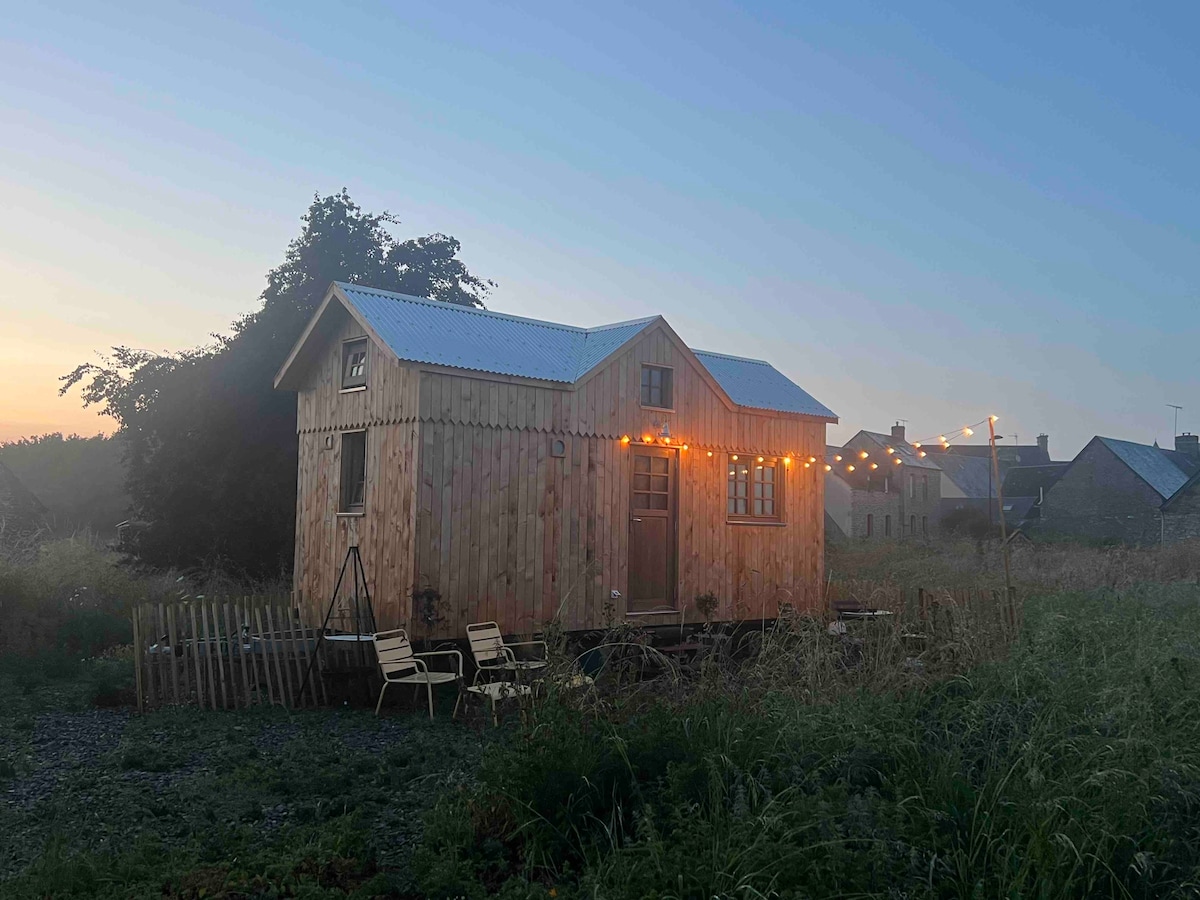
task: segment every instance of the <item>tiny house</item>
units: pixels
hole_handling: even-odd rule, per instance
[[[652,626],[705,620],[694,598],[715,594],[714,622],[773,618],[785,602],[798,609],[819,607],[822,598],[825,431],[835,414],[766,362],[689,349],[660,315],[588,329],[529,319],[335,282],[282,367],[275,386],[298,394],[298,476],[294,586],[312,616],[326,608],[348,547],[359,546],[380,628],[405,626],[424,638],[461,638],[468,622],[496,620],[505,633],[527,633],[556,618],[569,630],[597,629],[630,619]],[[434,598],[433,608],[413,609],[417,591]]]

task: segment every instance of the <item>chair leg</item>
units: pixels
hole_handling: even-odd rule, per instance
[[[427,681],[426,685],[428,698],[429,712],[431,720],[434,718],[434,709],[432,687],[432,683]]]
[[[462,701],[462,690],[460,684],[459,687],[454,708],[452,712],[452,721],[456,719],[457,712]]]
[[[494,727],[498,727],[497,699],[494,693],[489,695],[491,703],[493,722]]]
[[[388,682],[385,680],[380,692],[375,713],[376,716],[378,716],[380,711],[385,692],[388,685]]]

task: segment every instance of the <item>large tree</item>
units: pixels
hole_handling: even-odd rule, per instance
[[[82,383],[84,405],[99,404],[116,419],[128,453],[128,487],[135,515],[146,523],[137,548],[142,561],[155,566],[218,566],[259,579],[289,575],[293,543],[296,473],[295,397],[272,389],[273,377],[333,280],[348,281],[469,306],[481,306],[493,283],[473,275],[458,257],[460,242],[442,233],[400,241],[388,229],[400,221],[388,213],[365,214],[344,191],[315,199],[304,218],[301,234],[289,244],[283,263],[268,273],[261,308],[235,322],[229,335],[215,336],[212,344],[175,354],[159,355],[123,346],[63,377],[62,392]]]

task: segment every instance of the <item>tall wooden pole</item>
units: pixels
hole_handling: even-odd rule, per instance
[[[988,421],[993,473],[999,507],[999,517],[1002,539],[1002,551],[1008,608],[1008,616],[1010,625],[1015,625],[1015,610],[1014,595],[1011,578],[1009,552],[1006,523],[1004,512],[1002,484],[998,463],[998,457],[994,424],[995,416],[989,416]],[[989,497],[989,507],[993,499]]]

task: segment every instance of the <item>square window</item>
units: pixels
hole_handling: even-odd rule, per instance
[[[673,395],[672,391],[673,371],[669,368],[657,366],[643,365],[641,372],[641,406],[665,409],[673,409]]]
[[[366,387],[368,357],[368,342],[366,338],[343,342],[342,347],[342,377],[341,386],[342,390]]]
[[[366,431],[361,431],[342,433],[341,450],[340,483],[340,498],[339,511],[343,513],[360,514],[364,512],[365,505],[366,462]]]
[[[728,464],[727,493],[727,514],[732,519],[751,522],[758,520],[780,521],[780,490],[782,482],[778,481],[776,474],[780,464],[777,458],[762,458],[761,462],[739,462],[730,457]]]

